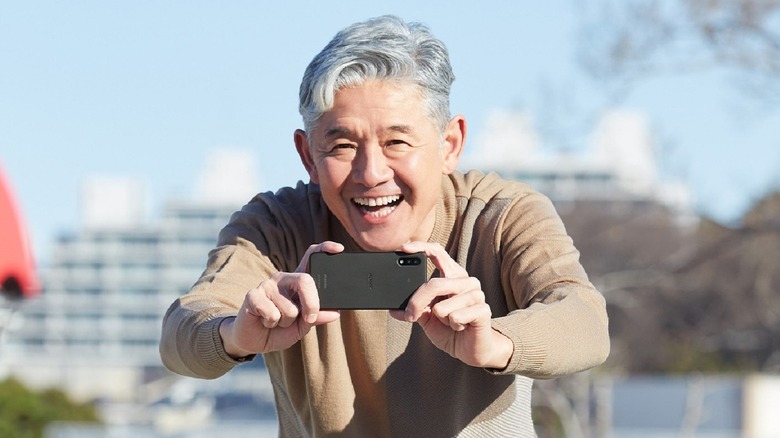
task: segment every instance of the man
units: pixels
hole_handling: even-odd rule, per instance
[[[273,382],[281,436],[534,436],[530,412],[531,378],[551,378],[602,364],[610,350],[604,300],[588,281],[573,245],[549,200],[523,184],[476,172],[456,172],[466,133],[465,117],[449,115],[449,93],[453,77],[445,46],[420,24],[408,24],[395,17],[382,17],[345,28],[316,56],[306,70],[300,90],[300,107],[305,129],[294,132],[294,143],[311,182],[259,195],[235,214],[220,234],[218,247],[210,253],[207,268],[190,292],[174,302],[164,318],[161,354],[167,368],[184,375],[215,379],[243,361],[262,353]],[[404,311],[320,311],[318,291],[307,267],[312,252],[393,251],[425,252],[430,259],[429,280],[414,293]]]

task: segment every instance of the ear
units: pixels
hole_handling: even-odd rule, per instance
[[[451,174],[456,168],[463,150],[465,142],[467,130],[465,117],[461,115],[456,115],[449,122],[445,130],[441,153],[443,160],[443,174]]]
[[[311,181],[316,184],[319,184],[318,173],[311,153],[311,149],[309,143],[306,133],[302,129],[297,129],[294,134],[294,141],[299,157],[309,176]]]

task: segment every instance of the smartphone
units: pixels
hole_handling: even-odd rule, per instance
[[[404,309],[411,295],[427,280],[427,256],[423,253],[383,252],[354,253],[350,252],[331,254],[322,252],[312,254],[310,258],[310,274],[314,278],[319,293],[321,309],[357,310],[364,309]]]

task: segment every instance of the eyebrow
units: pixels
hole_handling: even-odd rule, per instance
[[[334,128],[330,128],[325,131],[324,136],[327,140],[334,137],[338,137],[345,136],[349,134],[349,130],[345,128],[341,127],[332,127]]]
[[[340,126],[329,128],[325,131],[324,136],[327,139],[344,136],[351,136],[352,132],[348,129]],[[392,132],[404,134],[408,135],[413,133],[414,129],[408,125],[399,124],[390,126],[384,131],[393,133]]]
[[[407,125],[391,125],[387,130],[387,131],[392,132],[396,132],[404,134],[412,134],[414,131],[412,127]]]

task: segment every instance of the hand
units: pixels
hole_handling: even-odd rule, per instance
[[[402,250],[409,253],[424,251],[441,273],[441,277],[431,279],[414,293],[404,311],[392,311],[391,315],[397,319],[418,323],[435,346],[467,364],[472,366],[501,369],[507,366],[513,352],[513,345],[510,339],[492,328],[491,323],[491,310],[485,299],[479,280],[473,277],[469,277],[467,272],[450,257],[441,245],[421,242],[413,242],[403,245]]]
[[[327,241],[308,248],[296,270],[292,273],[278,272],[247,293],[243,303],[236,317],[224,320],[220,326],[219,330],[226,353],[234,358],[286,349],[300,340],[314,326],[334,321],[340,316],[338,311],[320,311],[318,291],[312,278],[308,273],[309,256],[315,252],[337,253],[344,250],[343,244]]]

